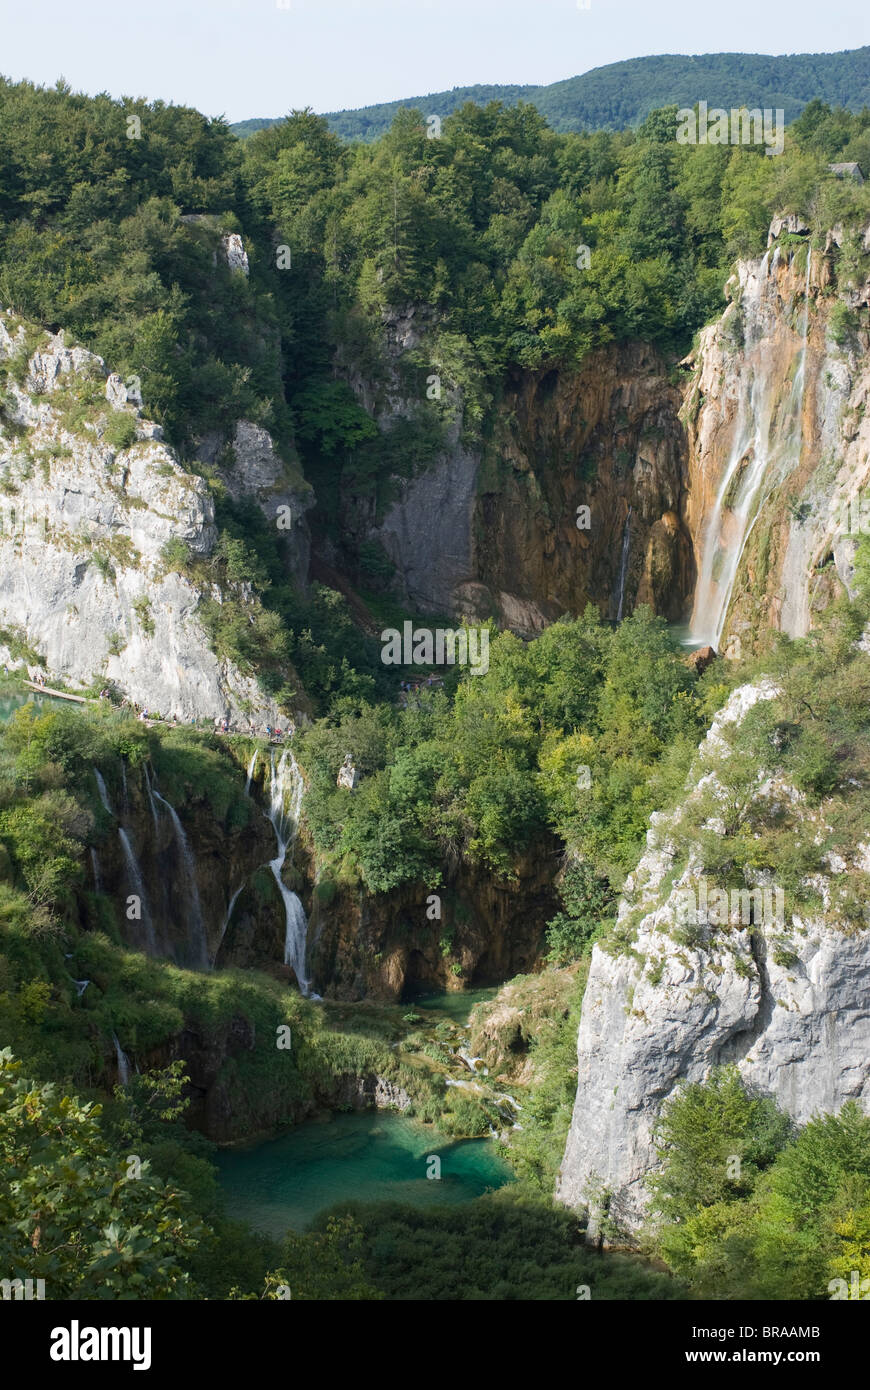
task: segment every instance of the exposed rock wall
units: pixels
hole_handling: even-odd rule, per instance
[[[702,1080],[712,1066],[735,1062],[746,1081],[770,1095],[800,1123],[819,1111],[834,1111],[851,1098],[870,1108],[870,1012],[866,982],[870,975],[870,929],[856,927],[846,933],[820,917],[792,915],[781,926],[767,920],[758,926],[703,927],[690,945],[676,933],[680,904],[676,894],[704,876],[699,850],[690,844],[686,869],[675,878],[679,850],[686,851],[681,809],[671,815],[653,815],[646,853],[627,882],[618,920],[641,913],[631,951],[614,956],[595,946],[578,1034],[578,1084],[572,1120],[556,1196],[569,1206],[591,1203],[593,1235],[602,1191],[610,1193],[609,1215],[630,1231],[642,1221],[646,1206],[643,1178],[656,1166],[651,1134],[662,1104],[681,1082]],[[766,683],[738,688],[714,722],[702,748],[703,770],[687,802],[717,785],[717,763],[729,754],[721,736],[724,725],[740,720],[751,705],[776,693],[772,685]],[[853,863],[831,856],[831,875],[850,870],[867,889],[870,854],[865,848]],[[760,768],[756,796],[770,801],[799,798],[799,792],[766,778]]]
[[[445,886],[437,889],[442,917],[433,920],[428,906],[429,890],[419,885],[403,886],[391,893],[375,895],[339,889],[329,902],[323,902],[315,891],[309,927],[309,965],[316,989],[327,997],[355,1000],[365,997],[392,999],[499,983],[510,976],[532,970],[540,958],[546,924],[559,908],[554,887],[557,846],[540,846],[516,864],[516,880],[504,880],[468,864],[460,864]]]
[[[61,332],[33,353],[20,383],[7,374],[0,436],[0,626],[21,631],[47,673],[83,685],[106,678],[134,701],[179,719],[228,717],[241,723],[275,721],[277,711],[251,678],[215,655],[196,613],[203,593],[195,584],[163,563],[163,549],[169,541],[181,540],[193,556],[208,557],[216,541],[213,504],[204,480],[185,471],[155,425],[139,416],[138,397],[94,355],[80,348],[66,348]],[[25,341],[25,326],[12,316],[0,314],[0,364],[15,359]],[[126,434],[116,432],[119,417],[126,423]]]
[[[680,395],[657,354],[640,343],[594,352],[578,372],[520,373],[493,408],[486,440],[468,441],[461,393],[444,383],[445,444],[436,457],[413,477],[393,479],[395,498],[380,517],[371,498],[344,498],[344,534],[379,542],[396,568],[394,589],[404,600],[419,609],[477,620],[491,615],[524,636],[534,634],[563,613],[578,613],[591,601],[610,619],[642,602],[675,620],[686,614],[694,578],[691,540],[682,522],[688,473],[684,430],[679,421]],[[407,309],[387,315],[384,330],[385,385],[347,369],[357,397],[385,431],[418,408],[403,392],[401,363],[404,352],[420,353],[434,329],[429,317]],[[588,524],[578,516],[578,507],[589,507]]]

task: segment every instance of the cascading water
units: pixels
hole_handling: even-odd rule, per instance
[[[307,919],[301,901],[283,882],[282,871],[288,847],[294,842],[296,836],[303,792],[303,781],[301,773],[289,749],[285,749],[276,766],[274,749],[270,755],[270,799],[269,818],[276,832],[278,854],[269,864],[285,905],[285,939],[284,962],[293,967],[301,993],[308,998],[310,989],[310,981],[305,974],[305,963],[307,939]]]
[[[158,827],[158,813],[156,807],[147,765],[143,765],[143,770],[145,783],[155,830],[156,831]]]
[[[192,948],[190,964],[195,968],[209,969],[209,957],[196,874],[196,863],[183,827],[175,808],[153,787],[153,797],[165,807],[170,816],[186,877],[191,930],[188,938]]]
[[[105,781],[98,769],[94,766],[93,771],[97,786],[101,802],[104,808],[110,815],[114,815],[109,800]]]
[[[122,1048],[116,1034],[112,1032],[112,1039],[114,1046],[118,1071],[119,1082],[121,1086],[126,1086],[129,1080],[130,1074],[129,1060]]]
[[[127,832],[123,827],[119,827],[118,832],[130,882],[133,892],[139,900],[141,919],[146,937],[148,954],[156,954],[156,942],[153,923],[140,867]]]
[[[630,522],[632,509],[629,505],[623,533],[622,550],[618,583],[618,593],[617,622],[621,622],[623,613],[625,584],[630,548]]]
[[[244,881],[235,891],[230,900],[220,932],[219,937],[211,963],[213,969],[218,954],[231,919],[235,904],[245,885]]]
[[[94,879],[94,890],[97,894],[102,892],[102,878],[98,856],[95,848],[91,846],[90,854]]]
[[[247,772],[245,787],[245,795],[249,797],[254,772],[256,767],[258,756],[258,750],[254,749]]]
[[[691,628],[693,640],[719,649],[741,558],[755,523],[771,491],[799,464],[803,440],[803,406],[806,376],[812,250],[808,244],[803,316],[797,367],[788,392],[779,410],[777,386],[783,382],[781,355],[774,350],[773,338],[783,330],[775,272],[779,262],[778,247],[771,263],[766,253],[756,274],[748,276],[740,306],[745,327],[744,364],[731,450],[704,534]]]

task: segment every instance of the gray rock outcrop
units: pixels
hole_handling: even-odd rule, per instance
[[[588,1205],[593,1237],[606,1199],[609,1218],[627,1232],[639,1227],[647,1209],[644,1179],[657,1165],[652,1133],[662,1105],[680,1083],[701,1081],[714,1066],[734,1062],[747,1083],[774,1097],[797,1122],[806,1122],[816,1111],[835,1112],[850,1098],[870,1107],[870,930],[852,924],[846,933],[824,917],[794,915],[748,927],[738,919],[715,931],[703,922],[689,938],[678,930],[681,891],[696,887],[704,872],[697,848],[690,843],[686,868],[675,877],[685,808],[705,791],[718,795],[717,763],[729,755],[721,730],[740,719],[753,703],[777,693],[769,681],[737,689],[715,720],[701,749],[701,774],[679,811],[652,817],[647,850],[627,884],[617,920],[640,917],[631,947],[616,956],[595,946],[578,1033],[578,1084],[572,1120],[557,1186],[557,1198],[571,1207]],[[826,906],[832,878],[848,870],[867,891],[870,868],[870,846],[864,846],[852,864],[836,854],[828,857],[830,876],[820,875],[816,886]],[[759,771],[756,796],[771,802],[800,799],[800,793]]]
[[[20,635],[37,653],[46,674],[86,686],[97,678],[112,682],[133,701],[179,719],[228,717],[243,724],[273,720],[278,712],[252,679],[214,653],[197,613],[204,591],[165,560],[167,542],[182,541],[192,557],[208,557],[217,539],[213,504],[204,480],[185,471],[154,423],[139,418],[139,387],[107,373],[102,359],[80,347],[67,348],[61,333],[49,338],[29,357],[26,373],[19,369],[27,348],[25,324],[9,313],[0,315],[0,367],[6,367],[0,426],[0,625]],[[118,416],[130,421],[119,432]]]

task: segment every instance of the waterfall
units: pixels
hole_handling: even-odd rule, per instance
[[[618,586],[618,597],[617,622],[622,621],[624,598],[624,591],[630,547],[630,521],[632,509],[629,505],[623,533],[622,550]]]
[[[195,958],[193,968],[209,969],[208,950],[197,881],[195,859],[179,817],[174,808],[155,788],[152,795],[167,809],[172,822],[187,880],[191,927]]]
[[[245,788],[245,796],[249,795],[253,777],[256,766],[259,751],[255,748],[248,767]]]
[[[303,791],[303,780],[298,767],[289,749],[285,749],[277,766],[273,749],[270,754],[270,799],[269,818],[276,832],[278,854],[269,864],[285,905],[285,939],[284,962],[293,966],[301,993],[308,998],[311,981],[305,976],[305,962],[307,939],[307,919],[300,899],[283,883],[282,870],[288,847],[294,842],[297,831]]]
[[[124,828],[119,827],[118,832],[133,893],[139,898],[141,913],[141,920],[145,931],[149,954],[156,954],[156,942],[152,920],[140,867],[128,835]]]
[[[158,815],[148,771],[147,764],[143,764],[144,777],[154,826],[156,831],[158,827]]]
[[[109,800],[105,782],[99,770],[95,767],[92,768],[97,786],[101,802],[105,810],[111,815],[113,815],[112,809]]]
[[[83,995],[85,990],[91,981],[88,979],[82,980],[78,980],[71,976],[70,976],[76,988],[77,996],[80,999]]]
[[[757,274],[750,274],[740,303],[745,325],[744,362],[731,450],[704,533],[692,621],[692,638],[719,650],[739,566],[747,541],[770,492],[799,464],[803,440],[803,405],[806,375],[812,250],[809,244],[798,365],[784,401],[779,401],[777,388],[783,383],[782,362],[773,338],[782,332],[774,271],[778,258],[768,268],[768,254],[763,258]]]
[[[245,885],[244,880],[235,891],[230,900],[220,932],[219,937],[211,963],[213,969],[218,954],[231,919],[235,904]]]
[[[122,1048],[116,1034],[112,1032],[112,1039],[114,1046],[118,1071],[119,1082],[121,1086],[126,1086],[129,1080],[130,1074],[129,1060]]]
[[[97,894],[102,892],[102,879],[99,861],[96,849],[92,846],[90,849],[90,854],[94,879],[94,890]]]

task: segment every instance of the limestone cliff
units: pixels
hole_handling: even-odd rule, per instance
[[[859,900],[867,901],[870,849],[859,842],[826,856],[827,869],[813,880],[820,908],[745,922],[741,913],[719,926],[702,919],[687,930],[681,908],[686,890],[698,892],[705,872],[702,849],[685,821],[703,795],[724,807],[731,751],[724,735],[757,702],[777,695],[770,681],[738,688],[715,720],[702,747],[693,785],[678,811],[653,816],[645,855],[626,883],[617,925],[623,939],[614,954],[596,945],[584,998],[578,1040],[578,1084],[572,1122],[557,1187],[558,1199],[569,1205],[590,1204],[592,1233],[607,1193],[609,1217],[629,1232],[641,1222],[646,1207],[643,1178],[656,1164],[651,1134],[662,1104],[681,1081],[701,1081],[713,1066],[733,1061],[746,1081],[772,1097],[800,1123],[818,1111],[836,1111],[849,1098],[870,1106],[870,1017],[865,984],[870,972],[870,930],[861,916],[843,919],[833,900],[838,882],[851,881]],[[786,804],[822,832],[824,814],[803,806],[803,797],[772,770],[758,767],[752,796],[763,816]],[[714,814],[709,827],[721,836],[725,827]]]
[[[19,636],[38,657],[29,667],[83,686],[105,679],[133,700],[165,715],[190,718],[275,721],[277,711],[251,678],[214,654],[197,614],[204,591],[165,561],[167,543],[180,542],[193,558],[208,558],[217,540],[213,503],[205,480],[186,471],[162,438],[161,428],[141,417],[141,398],[95,355],[79,347],[66,347],[63,334],[40,334],[8,312],[0,315],[0,369],[3,375],[0,420],[0,626]]]

